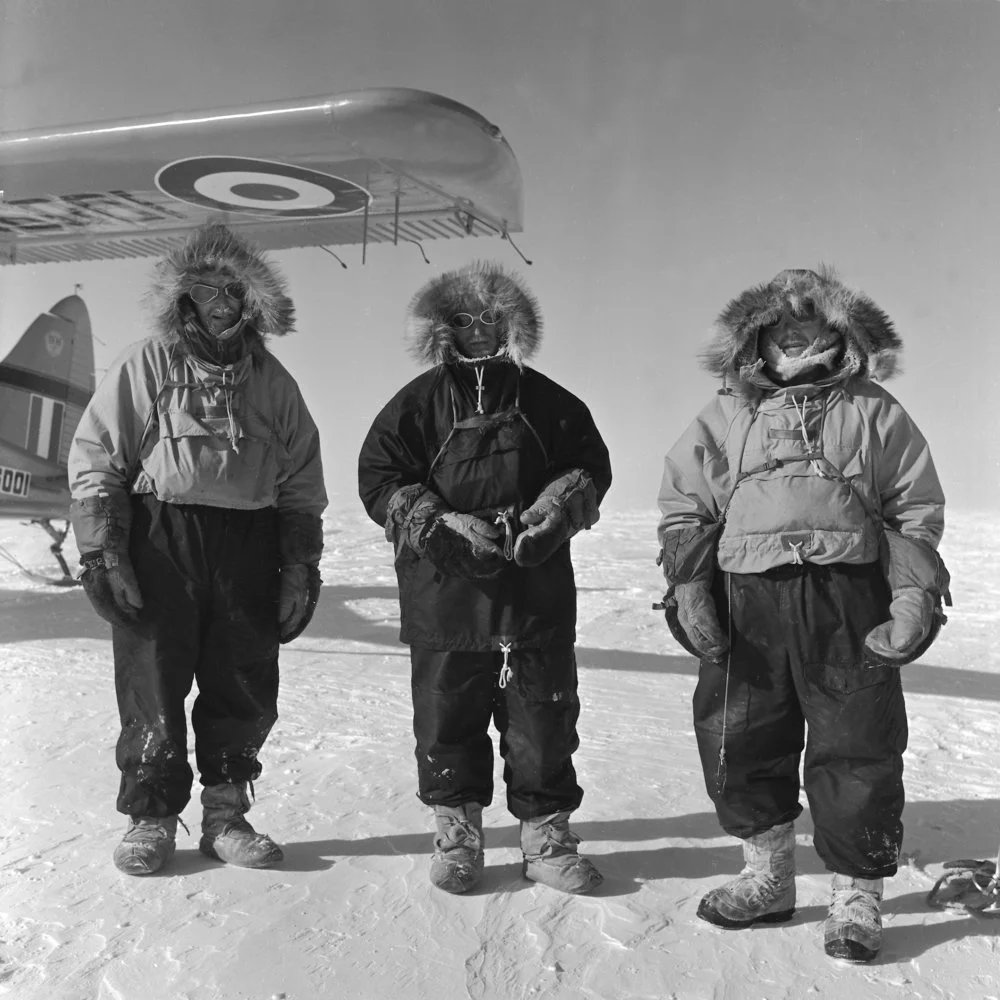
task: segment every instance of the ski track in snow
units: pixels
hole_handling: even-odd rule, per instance
[[[574,542],[580,605],[581,748],[575,759],[586,797],[573,825],[607,878],[594,896],[573,898],[522,880],[515,820],[505,810],[499,760],[494,804],[486,811],[487,871],[480,889],[453,897],[428,885],[431,814],[415,797],[407,649],[397,643],[398,611],[390,548],[362,511],[343,503],[328,514],[323,595],[311,630],[282,651],[281,717],[266,746],[252,821],[284,845],[287,860],[279,870],[229,870],[199,855],[197,798],[186,809],[174,859],[166,874],[140,879],[117,874],[110,855],[126,824],[115,810],[117,722],[109,632],[78,592],[33,584],[0,562],[0,663],[6,716],[0,735],[6,787],[0,806],[0,997],[27,1000],[312,1000],[329,997],[455,1000],[667,1000],[799,1000],[804,997],[1000,1000],[1000,919],[929,909],[924,896],[950,857],[995,857],[1000,829],[997,737],[1000,676],[998,645],[1000,530],[990,513],[950,513],[943,553],[952,573],[955,606],[936,646],[903,674],[910,719],[903,865],[886,887],[884,952],[874,965],[857,967],[828,960],[821,950],[830,879],[812,849],[808,812],[797,825],[798,910],[788,925],[721,931],[694,917],[700,895],[741,868],[740,846],[719,830],[702,784],[690,718],[696,663],[674,643],[651,603],[662,594],[655,557],[655,512],[610,514]],[[0,521],[0,542],[33,570],[50,569],[46,540],[38,530]]]

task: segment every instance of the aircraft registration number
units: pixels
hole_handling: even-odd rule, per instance
[[[27,497],[30,489],[30,473],[23,470],[0,466],[0,494],[4,494],[22,497]]]

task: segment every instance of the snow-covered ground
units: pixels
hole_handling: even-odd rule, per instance
[[[142,879],[117,874],[110,855],[126,824],[115,810],[117,725],[109,632],[80,593],[33,584],[0,562],[0,762],[0,995],[23,1000],[423,1000],[552,998],[618,1000],[801,1000],[805,998],[1000,998],[1000,919],[929,909],[924,898],[948,858],[995,856],[1000,835],[1000,650],[1000,527],[995,514],[951,514],[943,553],[952,573],[955,606],[936,646],[904,673],[910,719],[904,864],[886,888],[884,952],[873,966],[854,967],[826,959],[820,938],[830,882],[812,848],[808,812],[798,824],[799,907],[791,923],[739,931],[719,931],[694,916],[699,896],[742,866],[739,845],[720,832],[702,785],[689,711],[697,664],[673,642],[651,602],[660,596],[652,512],[612,515],[574,542],[580,594],[581,748],[575,760],[586,795],[574,825],[607,879],[592,897],[569,897],[521,880],[515,823],[499,797],[486,813],[487,872],[479,891],[452,897],[428,885],[431,817],[415,796],[406,648],[397,643],[398,614],[390,548],[358,507],[345,500],[328,515],[323,596],[310,631],[282,651],[281,717],[265,749],[252,821],[284,845],[286,862],[274,871],[234,870],[197,853],[198,810],[189,805],[174,861],[164,874]],[[38,530],[0,521],[0,543],[32,569],[49,568],[47,542]]]

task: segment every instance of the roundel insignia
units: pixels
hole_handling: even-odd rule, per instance
[[[156,185],[166,195],[186,203],[211,210],[290,219],[345,215],[362,211],[371,200],[370,192],[351,181],[329,174],[289,164],[253,158],[228,156],[202,156],[174,161],[159,170],[155,178]]]
[[[64,347],[64,341],[63,337],[58,331],[52,330],[48,330],[45,334],[44,342],[46,351],[50,357],[54,358],[61,354]]]

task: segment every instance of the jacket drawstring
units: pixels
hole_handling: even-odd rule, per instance
[[[240,450],[232,405],[232,390],[227,387],[226,378],[227,372],[223,371],[223,388],[232,446],[234,451],[238,454]],[[233,373],[233,384],[235,384],[235,376]]]
[[[792,560],[792,564],[797,565],[803,565],[804,561],[802,555],[801,549],[805,543],[803,540],[798,542],[789,542],[789,547],[791,550]]]
[[[513,558],[514,536],[512,521],[512,516],[510,510],[506,510],[498,513],[493,524],[503,526],[505,533],[503,552],[505,558],[509,563]]]
[[[484,410],[482,400],[482,396],[484,389],[485,366],[476,366],[475,370],[477,382],[477,401],[476,414],[483,414]]]
[[[513,670],[509,663],[509,658],[512,648],[513,642],[505,643],[501,641],[499,645],[504,658],[499,677],[499,688],[504,689],[513,678]]]
[[[813,447],[808,431],[806,421],[807,399],[803,396],[801,411],[799,408],[798,401],[794,395],[791,395],[791,402],[800,421],[800,431],[807,453],[812,453]],[[811,459],[810,465],[814,472],[821,477],[825,477],[820,464],[816,459]]]

